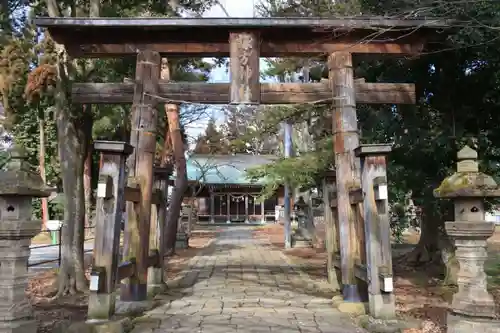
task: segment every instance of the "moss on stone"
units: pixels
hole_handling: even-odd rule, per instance
[[[338,308],[339,305],[344,302],[343,297],[340,295],[335,295],[337,296],[333,296],[332,301],[332,303],[333,307]]]
[[[388,319],[376,319],[368,315],[362,315],[358,317],[357,316],[356,320],[359,326],[371,333],[403,333],[409,331],[420,330],[422,327],[422,321],[417,319],[410,318]]]
[[[337,308],[340,312],[348,314],[355,317],[359,316],[367,314],[366,313],[366,307],[364,303],[345,302],[338,304]]]
[[[439,197],[470,196],[478,196],[478,193],[483,192],[484,196],[489,196],[488,191],[493,191],[499,189],[493,178],[483,173],[475,172],[457,172],[443,180],[438,188],[434,190],[434,196]]]
[[[443,196],[447,194],[455,192],[461,189],[467,188],[473,186],[472,181],[470,173],[455,173],[443,180],[438,188],[434,190],[435,195],[439,196]]]

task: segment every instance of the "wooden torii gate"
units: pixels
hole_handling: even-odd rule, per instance
[[[72,57],[116,57],[137,56],[137,63],[135,81],[122,83],[74,83],[72,91],[73,103],[133,103],[133,112],[131,144],[135,149],[128,162],[130,173],[137,178],[141,193],[140,208],[128,222],[134,240],[127,256],[135,256],[137,280],[131,281],[122,294],[133,300],[143,300],[146,296],[147,269],[150,221],[151,196],[156,119],[155,106],[159,97],[169,100],[213,104],[255,105],[259,104],[332,103],[332,120],[336,169],[337,207],[340,241],[342,285],[346,301],[357,301],[354,260],[351,254],[353,247],[353,213],[349,198],[351,188],[360,188],[360,162],[354,151],[360,145],[355,103],[415,103],[415,89],[413,84],[391,83],[369,83],[353,78],[352,54],[371,54],[418,55],[437,29],[446,28],[446,23],[435,20],[403,20],[374,17],[356,17],[352,18],[155,18],[36,18],[35,23],[41,27],[45,27],[56,42],[63,44]],[[329,69],[329,83],[308,83],[260,84],[259,57],[326,56]],[[193,83],[175,83],[160,80],[161,56],[168,57],[230,57],[230,84]],[[357,155],[364,154],[358,148]]]

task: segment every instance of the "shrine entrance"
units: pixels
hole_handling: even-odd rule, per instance
[[[261,201],[259,197],[265,183],[261,180],[251,181],[246,178],[246,170],[253,167],[263,166],[272,162],[277,157],[272,155],[254,155],[241,153],[230,155],[209,155],[211,156],[193,154],[187,161],[188,181],[196,187],[197,191],[188,191],[186,200],[192,202],[197,209],[199,223],[223,223],[228,224],[232,223],[261,224],[267,221],[275,222],[275,209],[278,202],[283,201],[283,186],[279,186],[271,197]]]
[[[246,194],[238,193],[233,193],[228,195],[229,197],[229,205],[228,212],[229,210],[230,221],[244,222],[248,216],[248,203]]]
[[[258,194],[254,194],[233,192],[229,194],[214,194],[215,203],[214,220],[220,220],[228,217],[227,222],[243,222],[247,223],[252,222],[261,222],[264,218],[264,202],[258,201]]]
[[[265,215],[265,203],[269,204],[269,202],[273,203],[277,201],[277,198],[272,198],[265,201],[259,201],[259,197],[258,193],[239,192],[235,191],[231,192],[218,192],[213,190],[211,194],[213,197],[213,214],[206,215],[206,210],[201,212],[203,217],[199,219],[202,223],[206,217],[208,221],[212,223],[264,223],[266,219],[266,215],[271,215],[269,211]],[[203,198],[198,198],[198,201],[203,200]]]
[[[116,251],[104,246],[95,250],[96,265],[106,278],[106,288],[97,288],[90,294],[89,315],[91,307],[107,309],[93,312],[114,314],[114,302],[101,300],[112,300],[116,281],[122,281],[122,299],[145,301],[147,286],[162,284],[162,233],[151,227],[150,207],[153,203],[153,167],[157,121],[156,105],[167,102],[169,109],[187,103],[220,104],[247,107],[262,104],[331,104],[332,122],[324,126],[333,137],[335,172],[325,179],[326,194],[324,198],[329,274],[339,277],[329,281],[341,288],[344,301],[352,303],[369,302],[371,314],[376,317],[394,318],[395,314],[395,300],[392,287],[392,272],[385,155],[391,150],[390,145],[368,145],[360,144],[356,103],[415,104],[415,88],[413,84],[369,82],[354,76],[353,54],[391,54],[395,56],[418,55],[439,28],[446,28],[447,24],[434,19],[430,20],[356,17],[352,18],[229,18],[202,19],[194,18],[39,18],[34,21],[38,26],[47,28],[52,38],[64,46],[71,57],[120,57],[133,56],[137,58],[135,78],[132,82],[100,83],[75,83],[72,88],[72,103],[94,104],[133,103],[131,149],[121,149],[122,155],[131,154],[128,160],[129,176],[127,215],[125,260],[131,260],[126,269],[119,269],[115,280],[118,257]],[[293,57],[324,57],[329,68],[328,83],[260,83],[259,57]],[[170,82],[167,57],[229,57],[230,84]],[[250,207],[250,196],[235,193],[212,196],[218,198],[217,213],[239,220],[259,211],[255,204]],[[248,257],[248,265],[253,268],[274,258],[265,268],[284,266],[279,254],[262,248],[260,252]],[[240,244],[241,252],[236,246],[221,248],[224,262],[236,265],[241,275],[242,259],[252,249]],[[105,244],[109,240],[117,243],[112,223],[103,218],[96,221],[101,234],[96,234],[96,244]],[[122,201],[113,208],[116,214],[121,214]],[[263,298],[273,290],[265,287],[260,292]],[[116,153],[119,148],[106,146],[106,151]],[[104,190],[100,203],[110,199]],[[279,272],[285,282],[288,270]],[[306,309],[312,317],[318,318],[312,310]],[[150,256],[150,250],[155,250],[158,256]],[[163,219],[157,224],[161,227],[167,222]],[[335,332],[353,332],[341,328]],[[227,286],[222,286],[218,292],[223,293]],[[100,169],[104,180],[106,170]],[[265,319],[258,317],[255,325]],[[213,258],[206,265],[217,262]]]

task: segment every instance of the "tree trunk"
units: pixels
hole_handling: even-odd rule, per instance
[[[84,290],[85,286],[85,278],[83,270],[83,229],[85,213],[83,191],[83,181],[82,177],[83,173],[83,157],[80,155],[79,142],[76,131],[68,116],[69,111],[67,106],[62,108],[58,107],[57,112],[58,141],[65,144],[59,144],[59,156],[61,163],[61,171],[65,201],[64,217],[61,241],[61,263],[59,275],[59,284],[58,295],[71,294]]]
[[[170,201],[168,209],[166,233],[165,252],[166,255],[172,255],[175,251],[175,247],[178,223],[180,215],[183,199],[188,186],[188,184],[184,146],[180,125],[178,106],[171,104],[167,104],[166,109],[169,131],[169,135],[171,140],[175,164],[176,175],[174,192]]]
[[[55,48],[57,59],[57,81],[55,97],[56,120],[58,141],[58,150],[65,201],[64,217],[61,241],[61,264],[59,274],[59,286],[57,296],[84,291],[87,287],[84,269],[84,249],[85,199],[83,174],[88,145],[91,138],[92,118],[90,110],[78,109],[71,106],[67,95],[71,90],[71,79],[75,66],[71,66],[64,46],[56,43]],[[63,16],[56,0],[46,0],[48,15],[53,18]],[[100,0],[91,0],[91,16],[98,15]],[[73,16],[76,11],[72,11]]]
[[[45,161],[45,137],[44,126],[45,126],[44,122],[43,113],[39,116],[39,163],[40,175],[45,185],[46,184]],[[48,205],[48,198],[41,198],[42,218],[42,226],[45,230],[47,226],[47,222],[49,218]]]
[[[455,248],[452,244],[444,229],[444,220],[448,221],[453,220],[442,216],[433,205],[423,206],[423,213],[421,225],[421,235],[418,243],[412,251],[400,258],[400,263],[407,263],[413,266],[420,267],[425,266],[431,273],[434,272],[440,275],[444,275],[444,283],[454,285],[457,283],[458,263],[455,257]]]
[[[79,142],[77,157],[78,159],[78,173],[76,193],[77,197],[77,218],[74,231],[73,247],[75,262],[75,270],[77,290],[85,290],[87,287],[87,281],[85,275],[84,257],[85,229],[86,216],[90,220],[92,209],[92,192],[90,180],[87,189],[85,187],[85,166],[90,155],[90,164],[91,164],[92,144],[91,146],[92,134],[92,129],[93,121],[92,110],[90,106],[87,106],[78,111],[78,124],[76,125]],[[90,199],[88,204],[86,198],[87,195],[86,190],[90,192]],[[91,172],[91,165],[88,172]]]
[[[56,103],[56,118],[58,141],[58,149],[65,202],[64,218],[61,239],[61,264],[59,274],[58,296],[84,291],[87,285],[84,273],[83,254],[83,229],[85,217],[85,209],[83,185],[83,169],[85,157],[86,141],[81,132],[86,132],[86,122],[77,123],[77,119],[82,119],[82,110],[72,110],[69,104],[66,93],[71,90],[69,86],[67,59],[65,49],[58,44],[58,79],[55,99]]]
[[[77,174],[75,192],[75,217],[74,224],[75,222],[72,250],[74,261],[75,277],[76,291],[84,291],[87,287],[87,281],[85,276],[84,257],[85,222],[86,211],[83,173],[86,154],[85,153],[85,143],[79,142],[79,146],[77,152],[75,160],[77,164]]]
[[[84,181],[85,207],[85,226],[89,228],[92,224],[92,207],[93,203],[92,186],[92,153],[93,151],[91,143],[87,149],[87,153],[84,165]]]
[[[163,167],[171,166],[173,161],[172,154],[172,146],[169,129],[168,123],[168,119],[165,120],[164,137],[164,143],[162,149],[160,162],[160,166]],[[164,222],[166,223],[163,229],[163,250],[163,254],[168,255],[166,246],[168,237],[168,230],[169,226],[168,221],[168,214]],[[166,192],[168,193],[168,187]],[[166,186],[169,187],[168,183]],[[165,108],[167,107],[165,104]]]

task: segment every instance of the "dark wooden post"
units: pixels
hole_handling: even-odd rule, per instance
[[[160,229],[161,229],[159,245],[160,247],[160,258],[165,256],[167,238],[168,236],[168,232],[167,228],[168,224],[167,218],[169,190],[169,184],[170,178],[173,173],[173,165],[168,166],[163,168],[158,168],[158,170],[162,170],[163,175],[159,185],[160,190],[163,196],[163,200],[162,204],[159,208],[158,219],[160,223]]]
[[[215,217],[214,219],[215,211],[214,213],[215,207],[215,203],[213,189],[211,188],[209,189],[210,193],[210,223],[215,223]]]
[[[231,212],[230,208],[231,206],[230,193],[226,194],[226,198],[227,212],[227,219],[226,223],[229,224],[231,223]]]
[[[158,262],[156,265],[148,267],[148,277],[147,286],[149,295],[153,295],[164,290],[165,286],[163,277],[164,269],[164,256],[165,248],[164,248],[167,207],[168,189],[167,182],[171,174],[172,168],[170,167],[154,167],[154,189],[160,191],[161,194],[159,203],[153,205],[151,213],[150,238],[149,244],[150,250],[150,254],[158,253]]]
[[[248,197],[248,193],[246,193],[245,196],[245,223],[249,223],[249,206]]]
[[[265,205],[263,200],[261,203],[261,216],[262,218],[261,223],[264,224],[266,223],[265,209]]]
[[[356,149],[356,156],[361,157],[362,187],[364,196],[363,203],[365,230],[366,258],[367,275],[369,283],[368,292],[370,314],[376,318],[395,318],[395,297],[393,293],[392,266],[392,256],[390,238],[390,223],[388,211],[388,204],[386,156],[391,150],[391,144],[373,144],[371,145],[362,145]]]
[[[284,243],[285,248],[292,248],[292,213],[293,208],[292,203],[292,193],[293,189],[290,188],[289,184],[285,183],[284,186],[284,231],[285,235],[284,239],[285,245]],[[284,124],[284,154],[285,158],[290,158],[292,155],[292,124],[287,121]]]
[[[323,184],[323,202],[324,208],[325,230],[325,244],[327,252],[327,268],[328,280],[334,290],[340,290],[340,284],[334,264],[338,250],[338,245],[337,241],[338,237],[338,232],[335,221],[336,215],[331,205],[334,193],[336,192],[335,187],[335,177],[331,174],[324,177]]]
[[[126,261],[136,257],[136,278],[125,279],[121,287],[121,299],[125,301],[139,301],[147,299],[147,273],[149,250],[150,218],[153,181],[153,165],[156,146],[156,137],[157,115],[155,108],[158,100],[153,96],[157,94],[160,72],[160,65],[161,59],[159,53],[147,50],[137,53],[136,78],[132,110],[131,143],[135,150],[128,160],[129,178],[129,186],[134,186],[140,189],[141,196],[139,204],[127,203],[127,213],[128,219],[126,229],[126,246],[124,246],[124,254]]]
[[[119,258],[119,244],[123,209],[125,201],[124,196],[124,191],[126,180],[126,174],[125,165],[128,155],[132,153],[133,147],[127,143],[108,141],[96,141],[93,148],[101,154],[103,163],[100,169],[97,192],[96,215],[96,229],[93,270],[91,274],[90,293],[88,305],[88,319],[108,319],[114,314],[115,306],[116,275]]]
[[[359,139],[356,110],[354,84],[352,64],[352,55],[347,52],[338,52],[330,55],[328,61],[330,82],[332,86],[334,99],[333,104],[333,129],[337,195],[337,207],[339,226],[341,259],[342,287],[344,300],[350,302],[361,302],[354,274],[355,236],[354,231],[355,217],[349,199],[350,190],[360,187],[360,172],[359,161],[354,154],[354,149],[359,146]]]

